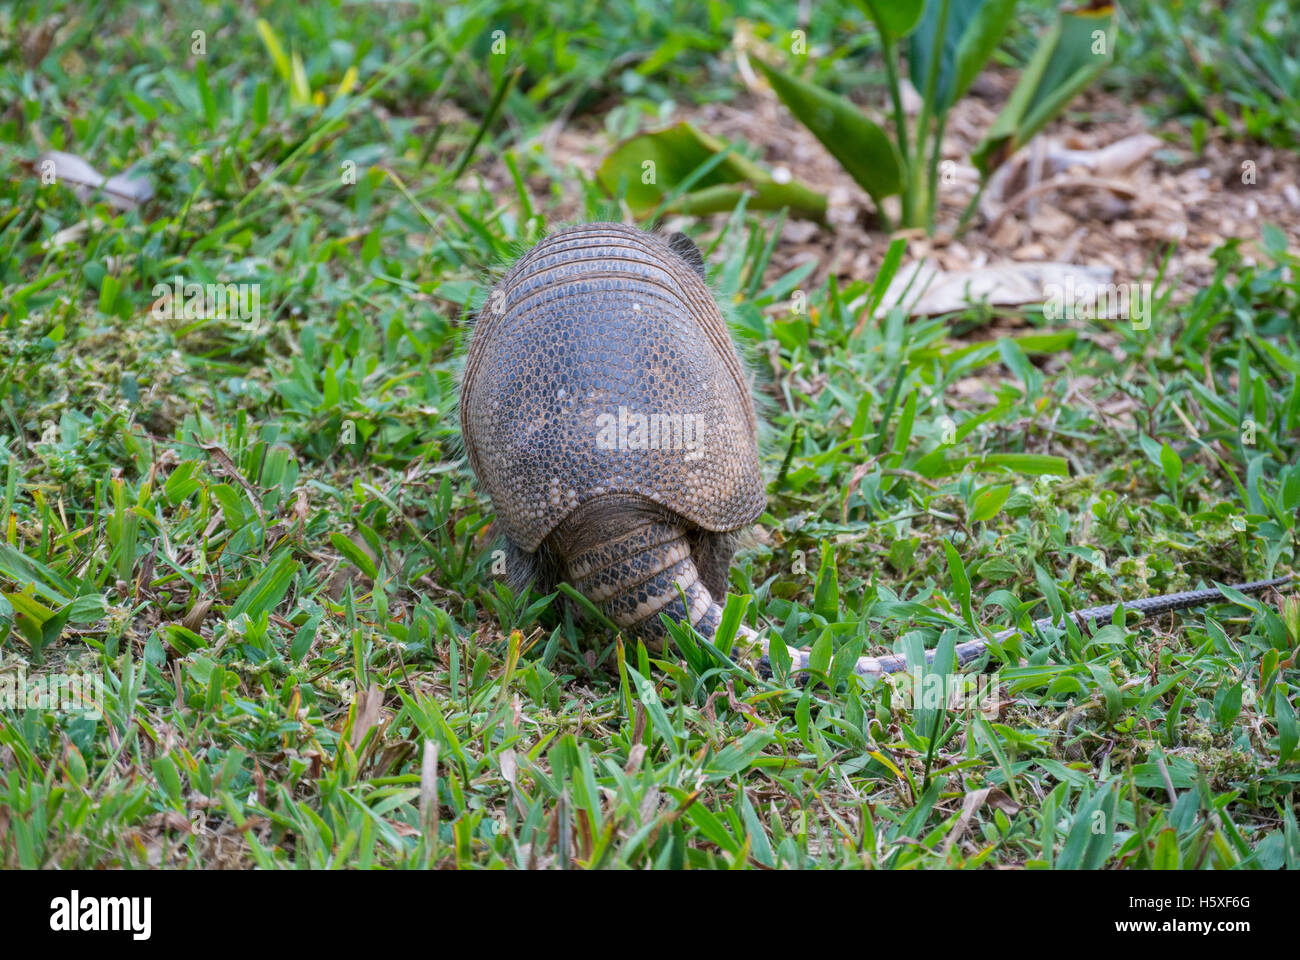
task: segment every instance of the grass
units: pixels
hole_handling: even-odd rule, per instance
[[[1294,0],[1248,0],[1223,8],[1174,0],[1137,0],[1130,12],[1135,28],[1126,59],[1133,69],[1119,71],[1114,79],[1123,87],[1152,99],[1155,114],[1178,117],[1188,124],[1193,144],[1202,143],[1211,127],[1232,140],[1270,144],[1293,151],[1300,143],[1300,40],[1287,26],[1298,13]]]
[[[1262,251],[1225,245],[1214,282],[1183,299],[1153,264],[1156,310],[1147,329],[1104,319],[1068,324],[1031,311],[1015,338],[988,339],[989,314],[860,322],[870,282],[807,289],[804,268],[780,277],[766,267],[777,221],[737,211],[709,232],[705,260],[766,396],[768,511],[732,570],[731,612],[778,637],[770,682],[685,633],[661,659],[575,618],[554,596],[514,596],[494,579],[488,515],[457,452],[455,366],[486,271],[543,233],[560,201],[578,197],[593,218],[609,209],[600,190],[535,146],[535,134],[564,113],[592,110],[613,128],[671,98],[729,96],[736,86],[719,60],[737,15],[789,28],[787,5],[653,11],[618,3],[605,30],[576,2],[534,34],[526,4],[416,10],[367,5],[265,5],[272,42],[240,6],[191,4],[7,10],[0,136],[0,536],[0,678],[87,670],[105,681],[103,715],[0,709],[0,863],[10,867],[278,866],[315,867],[1298,867],[1296,812],[1300,606],[1227,603],[1149,625],[1034,635],[992,658],[998,709],[952,708],[847,676],[856,654],[946,645],[982,624],[1005,626],[1049,610],[1294,570],[1300,439],[1297,261],[1275,230]],[[130,212],[41,181],[34,161],[45,147],[82,154],[107,175],[138,163],[154,183],[154,200]],[[259,283],[258,320],[155,318],[156,287],[179,275],[196,282]],[[780,647],[812,646],[820,685],[788,676]],[[809,27],[814,43],[861,16],[829,5]],[[205,30],[206,57],[177,40]],[[507,53],[493,57],[491,30],[505,30]]]

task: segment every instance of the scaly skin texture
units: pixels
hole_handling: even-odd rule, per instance
[[[765,503],[752,398],[727,327],[704,282],[703,259],[689,239],[679,234],[667,239],[619,224],[595,223],[558,231],[521,257],[491,293],[475,325],[467,360],[459,414],[469,463],[494,508],[510,548],[513,583],[563,576],[618,624],[658,647],[664,632],[659,613],[685,619],[711,634],[720,615],[713,597],[724,589],[737,532],[758,517]]]

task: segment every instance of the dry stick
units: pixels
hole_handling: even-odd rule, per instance
[[[1126,602],[1108,604],[1073,612],[1066,616],[1082,627],[1109,622],[1120,607],[1139,614],[1141,619],[1227,599],[1217,587],[1144,598]],[[1034,620],[1029,630],[1012,628],[995,633],[989,638],[979,638],[955,646],[956,667],[966,667],[985,653],[990,641],[1002,642],[1022,634],[1049,627],[1064,629],[1064,622],[1049,616]],[[909,665],[904,655],[893,654],[880,657],[860,657],[853,670],[857,675],[878,678],[888,674],[906,672]],[[1269,580],[1233,585],[1229,589],[1245,594],[1259,593],[1269,588],[1291,583],[1294,574]],[[738,638],[756,642],[764,660],[768,657],[768,641],[743,624],[738,629]],[[789,650],[792,670],[810,670],[810,651]],[[924,657],[927,665],[933,662],[935,649],[928,649]]]
[[[988,228],[989,235],[994,234],[1011,211],[1028,201],[1032,197],[1054,190],[1072,187],[1084,187],[1102,190],[1106,190],[1132,198],[1137,195],[1137,190],[1131,184],[1117,179],[1082,176],[1061,175],[1049,180],[1041,182],[1024,190],[1006,202]]]
[[[1033,149],[1029,161],[1026,189],[1031,190],[1042,182],[1042,177],[1045,160],[1045,152],[1046,142],[1044,137],[1035,137]],[[1027,218],[1031,219],[1036,215],[1038,206],[1038,195],[1026,192],[1025,213]]]

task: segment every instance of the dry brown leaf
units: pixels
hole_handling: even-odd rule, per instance
[[[104,199],[113,206],[124,211],[134,209],[153,197],[153,189],[147,178],[123,173],[106,179],[89,163],[79,156],[61,151],[47,151],[38,159],[38,170],[43,176],[48,172],[52,172],[55,181],[68,184],[83,202],[90,201],[101,192]]]
[[[1119,140],[1099,149],[1081,150],[1070,149],[1055,142],[1049,142],[1046,157],[1047,174],[1050,175],[1073,168],[1082,168],[1099,177],[1119,176],[1133,169],[1164,142],[1158,138],[1145,132]]]
[[[963,799],[962,810],[957,823],[949,832],[945,841],[944,848],[945,856],[959,838],[967,832],[971,820],[978,809],[984,802],[993,788],[986,787],[981,789],[967,793]]]
[[[902,301],[910,316],[930,316],[963,310],[969,303],[985,302],[994,306],[1015,306],[1042,302],[1048,297],[1044,287],[1052,283],[1064,287],[1071,282],[1075,285],[1091,283],[1102,284],[1109,282],[1114,272],[1110,268],[1051,262],[993,264],[976,270],[941,271],[927,264],[915,263],[901,268],[888,287],[875,315],[880,316]]]
[[[214,603],[214,598],[200,598],[182,620],[182,625],[187,629],[197,634]]]
[[[630,749],[628,760],[625,766],[625,772],[629,774],[636,772],[640,767],[646,753],[647,749],[644,744],[638,742]]]
[[[1112,180],[1124,177],[1164,142],[1148,133],[1139,133],[1096,149],[1071,149],[1055,139],[1039,137],[1021,149],[991,177],[981,202],[981,210],[990,221],[995,220],[1006,203],[1027,190],[1043,188],[1046,182],[1068,171],[1078,171],[1102,180]]]
[[[437,795],[438,747],[437,743],[430,739],[425,739],[422,757],[419,808],[421,820],[426,836],[436,836],[438,828],[440,812]]]
[[[998,788],[991,788],[985,800],[989,805],[1001,811],[1009,817],[1016,815],[1022,807],[1005,792]]]

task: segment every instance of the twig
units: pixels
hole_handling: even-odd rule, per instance
[[[1008,201],[990,225],[987,232],[991,234],[996,233],[1006,216],[1014,209],[1028,201],[1031,197],[1054,190],[1075,187],[1083,187],[1101,190],[1106,190],[1132,198],[1138,195],[1132,184],[1117,179],[1063,174],[1024,190]]]

